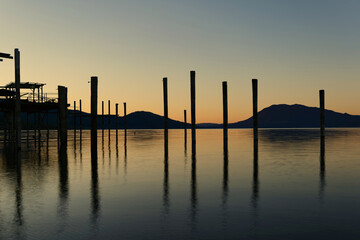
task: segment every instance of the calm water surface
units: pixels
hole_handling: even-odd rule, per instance
[[[97,165],[91,162],[90,131],[82,131],[81,141],[78,130],[76,140],[70,130],[67,149],[58,150],[56,132],[50,132],[49,137],[43,131],[41,142],[22,140],[21,164],[16,164],[15,158],[7,146],[1,141],[0,170],[0,239],[293,239],[360,239],[360,190],[360,129],[328,129],[324,146],[322,148],[318,130],[304,129],[268,129],[259,131],[259,151],[254,153],[251,129],[230,129],[228,154],[224,154],[221,130],[197,130],[196,156],[191,154],[191,135],[189,131],[185,142],[183,130],[169,130],[169,140],[167,152],[162,130],[128,130],[125,143],[124,132],[120,130],[117,141],[115,131],[98,132],[98,152]]]

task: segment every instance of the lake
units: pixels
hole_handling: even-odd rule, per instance
[[[30,131],[30,140],[22,139],[22,151],[18,154],[21,164],[17,163],[16,158],[8,145],[1,141],[0,172],[0,239],[295,239],[360,239],[360,229],[358,221],[360,217],[360,129],[327,129],[325,141],[321,146],[319,129],[259,129],[258,152],[254,151],[252,129],[229,129],[228,152],[224,152],[222,129],[198,129],[196,133],[196,154],[192,154],[191,134],[189,129],[184,140],[184,130],[169,130],[168,150],[164,145],[164,130],[128,130],[125,143],[124,130],[119,130],[117,139],[115,130],[98,131],[97,159],[91,159],[90,131],[83,129],[81,138],[78,130],[75,138],[73,131],[69,131],[67,147],[58,150],[57,131],[42,131],[41,141],[35,141]]]

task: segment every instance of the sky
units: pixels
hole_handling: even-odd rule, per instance
[[[19,48],[21,55],[21,81],[46,83],[45,92],[57,93],[57,85],[68,86],[68,100],[70,104],[82,98],[84,112],[90,110],[90,76],[99,76],[99,113],[102,99],[106,102],[111,99],[111,113],[115,114],[115,103],[119,103],[121,114],[123,102],[127,102],[127,112],[147,110],[163,116],[162,77],[168,77],[169,107],[169,118],[183,121],[183,110],[187,109],[190,120],[190,70],[196,70],[196,88],[197,122],[222,122],[222,81],[228,81],[229,123],[247,119],[252,113],[251,78],[259,79],[259,110],[274,104],[302,104],[310,106],[319,106],[318,89],[325,89],[326,109],[360,115],[360,65],[360,1],[306,0],[222,0],[128,0],[0,0],[0,52],[13,53],[14,48]],[[14,62],[5,59],[0,65],[0,86],[14,80]]]

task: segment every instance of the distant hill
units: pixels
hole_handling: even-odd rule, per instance
[[[314,107],[310,107],[297,104],[293,105],[279,104],[265,108],[259,112],[258,116],[259,128],[306,128],[319,127],[320,108]],[[150,112],[142,111],[127,114],[127,129],[162,129],[164,125],[164,117]],[[329,110],[325,110],[325,127],[360,127],[360,115],[352,115],[345,113],[340,113]],[[252,117],[245,120],[229,124],[229,128],[252,128]],[[104,128],[108,128],[109,125],[113,130],[116,126],[116,115],[110,115],[110,126],[109,123],[109,116],[105,115],[103,119],[104,121]],[[49,124],[51,129],[57,128],[57,115],[54,111],[49,113]],[[90,129],[90,114],[82,112],[82,121],[83,129]],[[176,120],[169,119],[169,128],[179,129],[184,127],[184,123]],[[200,123],[196,125],[199,128],[222,128],[222,124],[210,123]],[[74,111],[72,110],[68,110],[68,128],[72,129],[74,125],[73,117]],[[124,127],[124,117],[118,117],[119,130]],[[29,123],[31,129],[33,127],[34,119],[34,114],[29,114]],[[22,112],[22,119],[23,129],[26,129],[26,114]],[[101,129],[102,123],[102,118],[99,114],[98,119],[98,128]],[[45,128],[46,118],[43,116],[43,128]],[[77,128],[79,128],[79,118],[77,118]],[[79,115],[80,111],[76,111],[75,114]],[[0,114],[1,119],[3,119],[2,112]],[[187,127],[190,128],[191,126],[188,122]],[[2,120],[0,124],[2,126]]]
[[[278,105],[273,105],[262,110],[258,114],[258,119],[259,127],[264,128],[305,128],[320,127],[320,109],[316,107],[310,107],[302,105],[297,104],[293,105],[280,104]],[[335,112],[331,110],[325,110],[325,127],[360,127],[360,116],[356,115],[350,115],[346,113],[341,113]],[[252,122],[253,120],[251,116],[249,119],[230,124],[229,123],[229,127],[234,128],[248,128],[252,127]]]

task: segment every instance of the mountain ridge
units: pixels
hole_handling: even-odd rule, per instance
[[[317,107],[311,107],[299,104],[275,104],[265,108],[258,112],[258,123],[260,128],[316,128],[320,126],[320,109]],[[127,129],[162,129],[164,126],[164,117],[160,115],[147,111],[137,111],[127,115]],[[325,127],[360,127],[360,115],[353,115],[346,113],[341,113],[326,109],[325,112]],[[116,115],[104,115],[104,117],[98,114],[98,129],[106,128],[116,129]],[[244,120],[228,124],[229,128],[252,128],[252,116]],[[79,119],[80,111],[68,110],[68,128],[73,130],[74,124],[74,113],[77,115],[76,124],[79,130]],[[57,126],[57,116],[56,111],[49,112],[49,128],[54,130]],[[82,111],[82,129],[90,129],[90,114]],[[168,125],[170,129],[180,129],[184,128],[184,123],[180,121],[174,120],[169,118]],[[196,128],[222,128],[222,124],[214,123],[198,123]],[[124,117],[118,116],[118,129],[124,129]],[[26,113],[22,113],[22,121],[23,129],[26,129]],[[32,114],[29,119],[30,128],[34,128],[34,118]],[[43,116],[43,124],[42,129],[46,128],[45,122],[47,122]],[[191,127],[191,123],[187,123],[187,128]]]

